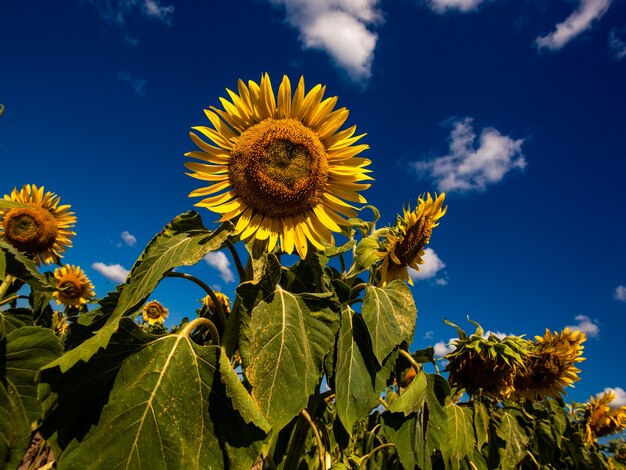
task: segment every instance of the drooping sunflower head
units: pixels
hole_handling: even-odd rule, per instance
[[[382,286],[396,279],[405,280],[412,284],[408,271],[408,267],[418,270],[423,262],[424,248],[429,242],[433,230],[438,224],[439,219],[447,212],[447,206],[443,207],[445,192],[433,199],[430,194],[419,198],[417,207],[412,211],[409,207],[403,211],[403,215],[398,217],[394,226],[390,228],[387,235],[380,248],[378,255],[383,261],[380,269]]]
[[[80,267],[71,265],[67,265],[54,270],[55,287],[57,289],[52,293],[58,305],[62,304],[68,307],[80,307],[88,302],[95,294],[93,285]]]
[[[585,333],[578,331],[571,331],[567,327],[561,332],[551,332],[547,328],[544,336],[537,336],[532,355],[527,362],[526,367],[516,376],[514,384],[516,396],[533,399],[539,397],[556,397],[565,393],[565,387],[570,386],[581,378],[577,375],[580,371],[575,364],[584,360],[582,353],[584,348],[582,344],[586,339]]]
[[[143,307],[141,311],[144,322],[152,326],[156,324],[163,324],[169,313],[167,308],[166,308],[159,302],[155,300],[146,303]]]
[[[7,209],[0,209],[0,236],[18,250],[33,258],[39,263],[58,263],[63,252],[72,245],[71,238],[76,234],[70,230],[75,224],[76,220],[75,214],[69,211],[70,205],[59,205],[60,199],[56,194],[49,192],[44,192],[44,188],[26,184],[19,192],[15,187],[10,195],[4,195],[4,200],[21,203],[21,206]]]
[[[303,77],[292,94],[290,79],[284,77],[275,96],[268,74],[263,74],[260,83],[238,81],[238,94],[227,89],[230,100],[220,98],[223,110],[213,107],[205,112],[213,127],[200,126],[192,128],[209,140],[211,145],[192,131],[191,138],[200,149],[185,155],[203,161],[185,163],[191,177],[208,182],[206,186],[191,192],[190,197],[200,196],[205,198],[196,204],[222,215],[220,221],[232,220],[241,239],[267,240],[267,248],[271,251],[279,242],[281,250],[291,254],[294,250],[303,258],[307,255],[308,243],[319,249],[334,242],[332,232],[340,232],[346,218],[358,215],[352,203],[366,203],[365,199],[359,192],[371,186],[361,181],[371,180],[368,159],[356,157],[369,145],[354,145],[364,134],[355,136],[356,126],[339,131],[349,115],[347,108],[334,109],[338,97],[324,98],[325,86],[317,85],[306,94]]]
[[[477,323],[477,331],[468,337],[458,326],[459,338],[454,342],[455,350],[445,357],[449,362],[445,370],[449,372],[449,382],[459,389],[463,388],[471,395],[479,395],[498,400],[506,399],[513,391],[513,381],[519,370],[523,368],[525,363],[529,356],[532,343],[522,337],[512,335],[500,337],[492,333],[485,334]]]
[[[609,390],[595,398],[591,397],[589,402],[585,404],[585,441],[587,445],[593,444],[597,438],[602,437],[620,432],[626,429],[626,406],[618,407],[613,407],[609,405],[615,400],[615,394]]]
[[[224,294],[220,292],[215,292],[215,295],[223,310],[225,314],[230,314],[230,299]],[[207,307],[208,307],[211,312],[216,312],[217,307],[209,295],[207,295],[202,299],[202,303]]]

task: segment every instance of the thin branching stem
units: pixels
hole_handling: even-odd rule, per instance
[[[208,329],[211,336],[212,342],[215,345],[220,345],[219,333],[215,325],[212,321],[207,318],[199,317],[189,322],[183,326],[178,334],[182,336],[189,336],[195,327],[200,326],[204,326]]]
[[[421,367],[410,354],[406,350],[402,349],[400,349],[400,354],[408,360],[411,365],[415,368],[416,372],[419,372],[421,369]]]
[[[6,275],[6,276],[2,283],[0,283],[0,299],[2,299],[6,293],[13,282],[14,278],[10,275]]]
[[[343,254],[339,254],[339,258],[341,266],[343,278],[344,277],[345,279],[346,275],[346,265],[345,260]]]
[[[306,409],[303,409],[300,413],[308,423],[312,430],[314,434],[317,443],[318,449],[318,454],[320,462],[320,470],[324,470],[325,466],[324,455],[325,451],[321,437],[317,428],[310,415]]]
[[[397,445],[394,443],[385,443],[380,445],[375,448],[370,452],[363,457],[360,463],[359,467],[363,469],[366,468],[367,461],[377,452],[382,449],[388,447],[394,447]]]
[[[185,273],[181,273],[173,271],[167,273],[167,277],[174,277],[186,279],[191,281],[195,283],[203,289],[204,289],[214,303],[216,309],[217,315],[222,326],[225,328],[227,320],[226,316],[220,301],[217,298],[213,290],[205,283],[199,279],[192,275]]]
[[[233,258],[240,279],[240,283],[246,281],[246,272],[241,262],[241,260],[234,246],[230,240],[226,240],[226,245],[230,252]]]
[[[13,295],[5,298],[4,299],[0,298],[0,306],[3,305],[8,304],[20,298],[28,298],[28,297],[16,294]]]
[[[383,405],[385,409],[389,409],[389,405],[388,404],[383,398],[379,396],[378,398],[378,402]]]

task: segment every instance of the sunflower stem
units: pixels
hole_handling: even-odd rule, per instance
[[[191,281],[195,283],[203,289],[209,296],[214,303],[219,321],[223,328],[226,328],[227,320],[225,313],[222,306],[220,302],[217,298],[213,290],[205,283],[199,279],[192,275],[185,273],[181,273],[172,271],[166,274],[167,277],[173,277],[186,279]]]
[[[0,299],[0,306],[11,303],[11,302],[20,298],[26,298],[28,297],[17,295],[19,294],[14,294],[14,295],[4,298],[5,299]]]
[[[0,285],[0,299],[3,299],[4,296],[13,282],[14,280],[13,276],[7,274],[4,280]]]
[[[220,342],[219,333],[215,325],[212,321],[207,318],[199,317],[189,322],[183,326],[178,334],[180,336],[184,336],[188,337],[196,326],[205,326],[209,330],[213,344],[219,346]]]
[[[346,277],[346,265],[345,260],[343,256],[343,254],[339,254],[339,258],[341,266],[343,279],[344,278]]]
[[[310,415],[306,409],[303,409],[300,414],[304,417],[314,434],[318,448],[318,453],[320,464],[320,470],[324,470],[325,466],[324,461],[325,450],[323,444],[319,431],[312,419]]]
[[[394,447],[397,445],[394,443],[385,443],[380,445],[375,448],[361,459],[359,466],[359,468],[363,469],[366,468],[367,461],[377,452],[382,449],[388,447]]]
[[[421,366],[417,363],[410,353],[403,349],[400,349],[400,354],[405,357],[411,365],[415,368],[416,372],[418,372],[421,370]]]
[[[240,279],[240,283],[246,281],[246,272],[241,262],[241,260],[234,246],[231,241],[227,239],[226,244],[233,258]]]

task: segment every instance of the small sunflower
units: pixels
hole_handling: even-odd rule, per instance
[[[479,395],[501,400],[508,398],[514,389],[513,384],[514,378],[524,366],[529,356],[532,342],[521,337],[511,335],[501,338],[492,333],[484,334],[483,329],[477,324],[477,331],[469,337],[459,328],[447,321],[461,333],[454,343],[455,350],[445,357],[449,362],[445,370],[449,372],[449,382],[459,389],[463,388],[471,395]]]
[[[281,250],[291,254],[295,249],[302,259],[306,256],[309,242],[318,249],[324,249],[324,243],[334,244],[332,232],[340,232],[346,217],[356,217],[356,208],[348,202],[365,203],[365,198],[358,193],[371,185],[360,182],[372,179],[367,168],[371,160],[355,157],[370,146],[364,144],[354,145],[364,134],[355,136],[356,126],[337,132],[350,114],[346,108],[334,110],[338,97],[324,98],[325,86],[318,84],[305,94],[304,78],[300,80],[293,94],[290,81],[285,75],[275,96],[268,74],[264,74],[259,83],[238,81],[238,94],[227,89],[231,101],[220,97],[224,111],[213,107],[205,112],[213,128],[201,126],[192,128],[214,144],[209,144],[192,131],[191,138],[201,151],[188,152],[186,156],[204,161],[185,163],[191,177],[208,182],[206,186],[191,192],[190,197],[200,196],[206,198],[195,204],[222,215],[220,221],[235,221],[235,230],[242,240],[267,240],[268,250],[272,251],[280,239]]]
[[[526,366],[515,379],[514,385],[516,396],[533,399],[540,397],[556,397],[566,393],[564,389],[580,379],[577,374],[581,371],[574,364],[583,361],[582,353],[584,348],[582,344],[586,339],[585,333],[578,331],[571,331],[566,327],[561,333],[556,332],[552,333],[547,328],[544,336],[536,336],[535,348],[532,355],[529,359]]]
[[[70,324],[66,316],[63,312],[55,311],[52,315],[52,329],[55,334],[61,337],[65,335],[69,331]]]
[[[154,300],[145,304],[142,309],[142,314],[144,322],[147,322],[150,326],[157,324],[163,324],[169,313],[167,308],[166,308],[159,302]]]
[[[215,295],[221,306],[225,314],[230,314],[230,299],[224,294],[220,292],[215,292]],[[202,299],[202,303],[212,312],[216,312],[216,305],[208,294]]]
[[[420,266],[423,262],[424,248],[429,242],[433,228],[438,225],[438,220],[447,212],[447,207],[443,208],[445,193],[443,193],[433,199],[430,194],[419,198],[417,207],[413,211],[409,208],[403,211],[403,216],[398,216],[396,223],[389,231],[378,255],[383,261],[380,269],[382,286],[396,279],[406,280],[412,285],[413,283],[408,273],[409,267],[419,271]]]
[[[58,263],[63,252],[72,245],[70,240],[75,234],[71,229],[75,224],[76,218],[69,205],[59,205],[60,199],[56,194],[49,192],[44,192],[44,188],[26,184],[19,192],[16,187],[10,195],[5,195],[3,199],[28,205],[28,207],[18,207],[0,210],[0,237],[4,239],[18,250],[45,264]]]
[[[62,304],[68,307],[80,307],[85,304],[95,295],[94,291],[94,287],[84,272],[79,266],[67,265],[62,267],[55,269],[54,274],[56,290],[53,293],[53,297],[55,298],[58,305]]]
[[[585,441],[587,445],[593,444],[598,438],[617,433],[626,429],[626,406],[618,407],[611,407],[610,404],[615,400],[615,394],[609,390],[596,398],[591,397],[589,402],[585,404]]]

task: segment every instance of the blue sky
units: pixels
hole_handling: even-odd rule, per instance
[[[321,82],[351,113],[347,123],[366,133],[375,184],[364,195],[382,211],[382,223],[391,223],[402,207],[423,192],[446,191],[449,210],[434,233],[427,261],[413,288],[419,311],[414,348],[448,341],[455,331],[441,322],[445,317],[469,329],[466,314],[496,332],[534,335],[571,325],[589,333],[581,381],[568,397],[581,401],[609,386],[625,389],[623,335],[626,324],[626,132],[626,2],[619,0],[386,0],[256,0],[187,2],[159,0],[67,0],[63,2],[3,2],[0,6],[0,101],[7,109],[0,121],[1,193],[32,182],[57,193],[78,214],[77,235],[63,262],[83,265],[101,297],[115,286],[117,277],[129,269],[149,239],[177,214],[192,209],[194,201],[186,196],[198,183],[185,175],[183,153],[195,149],[187,134],[191,126],[207,124],[203,112],[240,79],[257,81],[266,70],[276,87],[285,73],[294,81],[304,74],[308,88]],[[153,296],[170,308],[172,323],[193,314],[203,292],[179,279],[170,279]],[[232,296],[235,285],[229,255],[218,255],[188,270]],[[201,209],[204,222],[210,227],[218,217]]]

